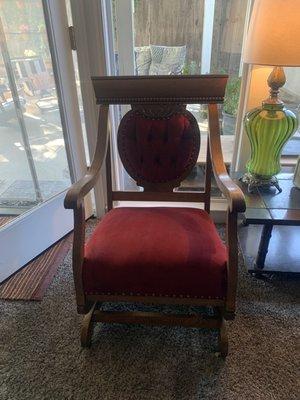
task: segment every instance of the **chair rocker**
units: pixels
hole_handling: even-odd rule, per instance
[[[100,105],[98,135],[94,158],[84,177],[70,188],[65,199],[65,207],[74,211],[73,269],[78,312],[84,316],[81,334],[81,346],[90,346],[94,322],[136,323],[154,325],[179,325],[187,327],[205,327],[219,330],[219,352],[225,357],[228,351],[228,342],[224,320],[234,319],[238,268],[237,221],[238,213],[245,211],[245,202],[242,192],[231,180],[224,165],[220,140],[219,121],[217,103],[223,102],[227,76],[221,75],[191,76],[97,77],[92,79],[97,101]],[[109,104],[131,104],[131,110],[126,113],[120,122],[117,141],[119,154],[125,169],[143,191],[117,191],[112,188],[112,176],[110,156],[110,136],[108,126]],[[189,103],[208,104],[209,137],[207,147],[205,187],[203,192],[177,191],[181,183],[188,175],[196,163],[200,147],[200,134],[197,121],[185,106]],[[107,213],[97,225],[85,246],[85,233],[84,197],[94,186],[105,159],[106,165]],[[122,312],[101,310],[101,305],[106,302],[129,302],[149,304],[205,306],[212,309],[213,313],[179,315],[148,312]],[[212,170],[218,186],[228,203],[226,246],[221,240],[209,214]],[[181,203],[180,207],[113,207],[115,203],[123,201],[170,202]],[[203,203],[204,209],[181,206],[183,202]]]

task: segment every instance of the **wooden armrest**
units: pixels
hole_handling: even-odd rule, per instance
[[[67,193],[65,198],[64,203],[65,208],[70,209],[78,209],[82,202],[84,197],[94,186],[98,176],[100,170],[106,155],[108,142],[108,117],[109,105],[101,105],[99,113],[98,129],[97,140],[95,151],[93,159],[91,166],[88,170],[86,175],[77,182],[71,186]]]
[[[244,212],[246,209],[246,207],[244,195],[239,187],[234,183],[226,171],[225,173],[215,171],[214,164],[213,168],[216,181],[219,188],[228,201],[230,206],[230,212]]]
[[[224,163],[220,138],[217,104],[209,104],[208,108],[209,114],[209,140],[211,160],[214,174],[218,187],[229,202],[229,207],[231,212],[244,212],[246,208],[245,199],[243,194],[241,190],[232,180],[228,174],[226,167]]]
[[[70,187],[66,194],[64,201],[64,207],[67,209],[78,209],[83,200],[84,196],[94,187],[98,174],[99,173],[95,172],[93,173],[88,173],[82,178],[77,182]]]

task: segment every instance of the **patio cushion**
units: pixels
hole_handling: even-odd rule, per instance
[[[152,60],[149,71],[149,75],[176,75],[181,74],[184,65],[186,54],[186,46],[164,46],[150,45],[151,55]]]
[[[134,50],[136,73],[138,75],[149,75],[149,71],[151,63],[151,55],[150,46],[143,46],[139,47],[135,47]]]
[[[214,224],[209,215],[205,211],[191,208],[175,208],[161,207],[143,208],[126,207],[110,210],[97,226],[86,246],[83,267],[83,282],[85,294],[108,294],[208,298],[221,299],[225,298],[227,251],[218,234]]]

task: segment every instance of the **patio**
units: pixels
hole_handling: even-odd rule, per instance
[[[69,170],[68,168],[59,112],[58,108],[54,109],[43,114],[36,108],[35,115],[27,110],[33,111],[33,101],[27,107],[24,118],[33,160],[38,178],[38,183],[41,191],[42,199],[45,200],[57,193],[67,188],[70,184]],[[28,161],[21,136],[17,119],[13,118],[8,121],[0,119],[0,204],[1,214],[19,214],[27,210],[38,203],[36,196],[34,184],[28,165]]]

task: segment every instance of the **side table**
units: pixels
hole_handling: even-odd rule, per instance
[[[268,252],[270,240],[272,236],[273,227],[276,225],[300,226],[300,190],[293,186],[292,178],[292,174],[283,173],[278,175],[278,180],[283,192],[279,193],[275,188],[260,187],[253,190],[254,191],[249,194],[247,186],[239,181],[243,173],[236,173],[231,175],[242,190],[245,196],[247,209],[243,216],[243,225],[263,225],[263,227],[253,271],[264,271],[266,257]],[[300,228],[299,230],[299,248],[300,246]],[[296,272],[300,272],[300,264],[299,268]]]

